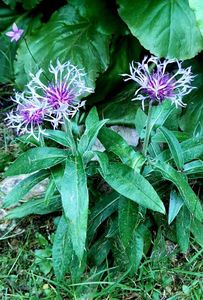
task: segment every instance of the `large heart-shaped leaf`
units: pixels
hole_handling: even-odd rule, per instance
[[[130,2],[127,0],[117,0],[120,6],[119,13],[122,18],[127,24],[133,35],[137,37],[142,45],[156,55],[160,57],[165,57],[183,59],[187,59],[193,57],[203,49],[203,39],[199,28],[196,21],[194,13],[190,7],[187,0],[139,0]]]
[[[189,0],[189,4],[192,10],[194,11],[197,22],[197,24],[201,32],[201,33],[203,37],[203,1],[201,0]]]
[[[99,72],[103,72],[107,68],[109,61],[109,51],[110,35],[104,34],[98,31],[96,20],[89,21],[78,8],[70,5],[66,5],[54,13],[48,23],[41,27],[41,29],[34,32],[31,36],[27,37],[30,51],[37,62],[38,67],[32,58],[25,44],[21,44],[19,49],[15,66],[16,74],[16,81],[19,86],[25,85],[28,80],[28,74],[31,72],[36,72],[39,67],[47,69],[51,60],[55,62],[58,57],[62,63],[69,60],[80,68],[84,68],[87,75],[88,84],[94,87],[94,82]]]

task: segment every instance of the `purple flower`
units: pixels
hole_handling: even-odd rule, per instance
[[[62,65],[58,59],[55,67],[50,63],[48,78],[52,77],[51,81],[46,84],[41,79],[42,70],[39,70],[36,75],[31,75],[32,79],[28,85],[28,88],[40,98],[40,97],[46,101],[48,106],[47,115],[55,129],[61,123],[63,123],[63,117],[68,118],[73,117],[80,107],[84,106],[85,101],[81,101],[81,98],[88,93],[93,92],[92,88],[87,87],[84,79],[86,75],[81,68],[79,69],[68,61]]]
[[[182,67],[182,63],[175,59],[165,59],[162,63],[159,58],[153,56],[149,58],[145,57],[141,63],[136,63],[136,66],[133,61],[130,66],[130,74],[121,74],[127,78],[123,81],[134,80],[140,87],[136,90],[135,95],[136,97],[131,100],[141,100],[143,109],[144,109],[144,101],[147,100],[151,102],[157,101],[155,102],[162,103],[165,99],[169,100],[176,105],[176,107],[180,106],[184,107],[186,104],[182,102],[182,98],[189,93],[195,88],[190,85],[195,76],[191,73],[191,66],[185,69]],[[169,64],[176,64],[177,68],[175,72],[169,72],[167,69]]]
[[[16,24],[14,23],[12,27],[12,31],[7,32],[6,35],[11,38],[11,42],[15,41],[17,42],[21,37],[24,31],[23,29],[18,28]]]
[[[15,94],[15,98],[12,100],[18,104],[15,110],[14,110],[7,114],[7,118],[6,119],[7,123],[10,128],[16,129],[18,135],[19,134],[23,134],[28,133],[28,134],[34,136],[38,141],[40,137],[40,135],[43,131],[42,126],[41,128],[42,123],[46,120],[46,106],[47,106],[46,102],[39,101],[41,100],[37,98],[36,99],[35,95],[30,95],[27,90],[27,94],[26,92],[18,93]]]
[[[82,107],[86,102],[80,100],[84,95],[93,91],[91,88],[87,87],[84,78],[86,75],[82,70],[68,62],[61,64],[58,59],[55,67],[50,62],[49,72],[48,76],[41,78],[43,71],[41,68],[36,74],[37,75],[30,74],[32,78],[22,93],[15,93],[13,101],[17,103],[17,108],[8,114],[6,119],[9,127],[16,129],[18,134],[28,133],[38,139],[39,139],[41,133],[45,133],[42,127],[45,121],[50,122],[55,129],[59,124],[63,124],[65,118],[70,118],[74,116],[81,106]],[[47,78],[51,80],[47,82]]]

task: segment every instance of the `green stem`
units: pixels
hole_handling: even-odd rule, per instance
[[[152,103],[149,103],[148,113],[147,122],[146,128],[146,132],[143,145],[143,153],[145,157],[147,153],[147,150],[149,142],[151,131],[150,125],[151,121],[152,109]]]

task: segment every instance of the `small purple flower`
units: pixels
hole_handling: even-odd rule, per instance
[[[12,27],[12,31],[7,32],[6,35],[11,38],[11,42],[15,41],[17,42],[21,37],[24,31],[23,29],[18,28],[16,24],[14,23]]]
[[[130,67],[130,74],[121,74],[127,78],[123,81],[134,80],[140,87],[136,90],[135,95],[136,97],[131,100],[141,100],[143,109],[144,109],[144,101],[147,100],[151,102],[158,101],[156,102],[161,103],[165,100],[169,100],[176,105],[176,107],[180,106],[184,107],[186,104],[182,102],[182,98],[189,93],[195,88],[190,85],[195,76],[191,73],[191,66],[185,69],[182,67],[182,63],[175,59],[165,59],[162,63],[159,58],[153,56],[149,58],[145,57],[142,63],[136,63],[136,67],[133,61]],[[177,64],[177,69],[174,73],[167,71],[168,64]]]

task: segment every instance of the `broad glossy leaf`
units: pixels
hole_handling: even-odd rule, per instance
[[[152,53],[160,57],[165,57],[183,59],[188,59],[193,57],[203,49],[203,39],[194,14],[187,1],[183,0],[139,0],[129,3],[129,0],[116,0],[120,6],[119,13],[122,18],[127,24],[132,34],[137,37],[142,45]]]
[[[108,128],[102,128],[100,131],[99,136],[98,136],[100,141],[108,152],[112,152],[116,154],[121,160],[123,163],[138,171],[143,164],[145,160],[143,156],[139,153],[134,150],[133,147],[129,146],[128,144],[119,134],[112,130]]]
[[[135,229],[138,224],[139,217],[138,212],[139,214],[138,205],[131,200],[128,199],[124,197],[120,197],[119,201],[118,212],[118,220],[120,237],[124,247],[128,247],[130,242],[131,241],[133,237],[133,233]]]
[[[197,21],[197,25],[199,28],[201,32],[201,33],[203,37],[203,4],[202,0],[189,0],[189,4],[192,10],[194,11],[196,20]]]
[[[21,4],[22,2],[23,8],[25,8],[26,10],[30,10],[36,7],[42,0],[20,0]]]
[[[172,191],[170,194],[169,210],[168,217],[168,224],[171,224],[178,214],[180,210],[184,203],[183,199],[175,192],[177,191]]]
[[[202,221],[203,219],[203,212],[199,198],[196,195],[190,186],[185,177],[185,176],[177,171],[168,164],[160,162],[156,162],[155,166],[154,164],[154,169],[160,172],[165,179],[170,181],[174,183],[179,191],[179,192],[185,203],[191,214],[193,214],[198,220]]]
[[[67,152],[64,150],[51,147],[40,147],[36,148],[33,148],[22,154],[17,158],[15,162],[11,164],[5,173],[5,176],[12,176],[31,173],[35,171],[43,169],[47,169],[63,161],[67,156]]]
[[[7,214],[7,218],[10,219],[20,218],[33,214],[44,215],[57,211],[61,210],[62,206],[60,196],[53,196],[47,203],[44,198],[37,199],[33,199],[29,200],[18,207],[12,210]]]
[[[189,211],[186,206],[184,204],[176,218],[176,228],[177,240],[181,250],[184,253],[186,253],[189,247],[190,234],[190,230],[191,216]]]
[[[7,209],[10,205],[14,205],[15,204],[23,198],[34,186],[49,176],[50,172],[46,170],[42,170],[20,181],[11,191],[5,198],[3,203],[3,207]]]
[[[177,167],[182,170],[184,162],[183,153],[181,146],[178,141],[174,134],[166,128],[164,127],[160,127],[159,129],[163,134],[168,144],[170,151],[175,162]]]
[[[79,260],[81,261],[85,248],[87,229],[88,205],[88,197],[87,180],[82,159],[82,157],[78,155],[73,158],[73,160],[67,159],[63,178],[61,184],[61,190],[62,202],[65,215],[70,225],[70,234],[74,252],[75,252]]]
[[[108,166],[103,164],[103,162],[100,158],[101,169],[100,172],[102,176],[109,185],[118,192],[125,197],[128,198],[145,207],[165,214],[165,209],[163,204],[161,200],[156,192],[149,182],[141,175],[129,167],[120,163],[109,163]]]
[[[56,232],[54,236],[54,240],[52,250],[52,257],[54,272],[58,280],[62,280],[63,279],[66,272],[68,271],[70,263],[71,263],[73,254],[73,248],[71,243],[70,234],[69,224],[68,223],[64,216],[62,215],[58,224]]]
[[[69,60],[80,68],[84,68],[87,76],[88,85],[94,87],[94,83],[99,73],[107,69],[109,62],[109,50],[110,36],[99,32],[97,25],[97,20],[93,20],[90,22],[88,18],[84,15],[82,11],[77,9],[77,6],[65,5],[53,14],[50,20],[30,36],[27,37],[30,50],[38,63],[38,65],[47,71],[51,59],[54,64],[58,57],[62,63]],[[19,86],[24,86],[29,79],[28,75],[30,72],[35,73],[37,70],[37,66],[27,50],[25,45],[22,42],[17,54],[17,60],[15,65],[16,75],[16,81]]]

